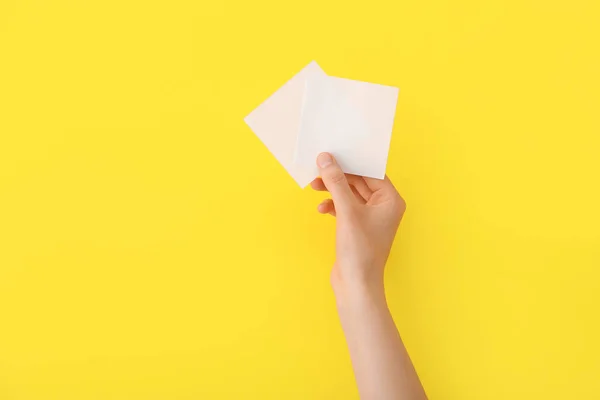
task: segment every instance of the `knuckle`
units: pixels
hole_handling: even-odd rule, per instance
[[[394,197],[393,203],[393,207],[394,215],[397,217],[401,218],[405,212],[407,207],[405,200],[398,194]]]
[[[407,206],[407,204],[405,200],[399,194],[397,200],[398,206],[403,213],[406,210]]]
[[[330,182],[337,185],[338,184],[345,182],[346,180],[345,174],[340,170],[337,170],[332,172],[329,178]]]

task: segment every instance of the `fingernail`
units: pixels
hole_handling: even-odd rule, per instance
[[[317,163],[320,168],[324,168],[332,164],[333,160],[332,156],[328,153],[320,153],[317,159]]]

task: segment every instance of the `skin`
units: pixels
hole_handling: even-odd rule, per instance
[[[311,183],[312,188],[319,191],[328,191],[332,198],[323,201],[317,208],[320,213],[336,216],[336,260],[331,273],[331,282],[335,294],[338,312],[349,350],[359,392],[362,400],[406,400],[427,399],[426,395],[389,311],[384,290],[384,269],[399,225],[407,205],[388,178],[380,180],[345,174],[330,153],[321,153],[316,161],[322,176]]]

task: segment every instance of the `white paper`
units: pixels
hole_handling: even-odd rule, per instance
[[[291,79],[247,116],[244,120],[275,157],[301,187],[305,187],[312,180],[316,177],[311,168],[296,164],[294,160],[298,134],[300,127],[302,108],[307,79],[316,77],[327,76],[314,60]]]
[[[307,80],[306,89],[295,157],[296,164],[303,169],[309,169],[311,178],[319,176],[315,161],[320,152],[330,152],[335,156],[344,172],[363,176],[384,179],[399,88],[322,75],[317,75]]]

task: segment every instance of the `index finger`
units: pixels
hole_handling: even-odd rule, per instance
[[[384,179],[379,179],[367,177],[363,177],[367,185],[373,192],[381,190],[388,191],[393,191],[397,192],[397,191],[391,181],[387,175],[385,175]]]

